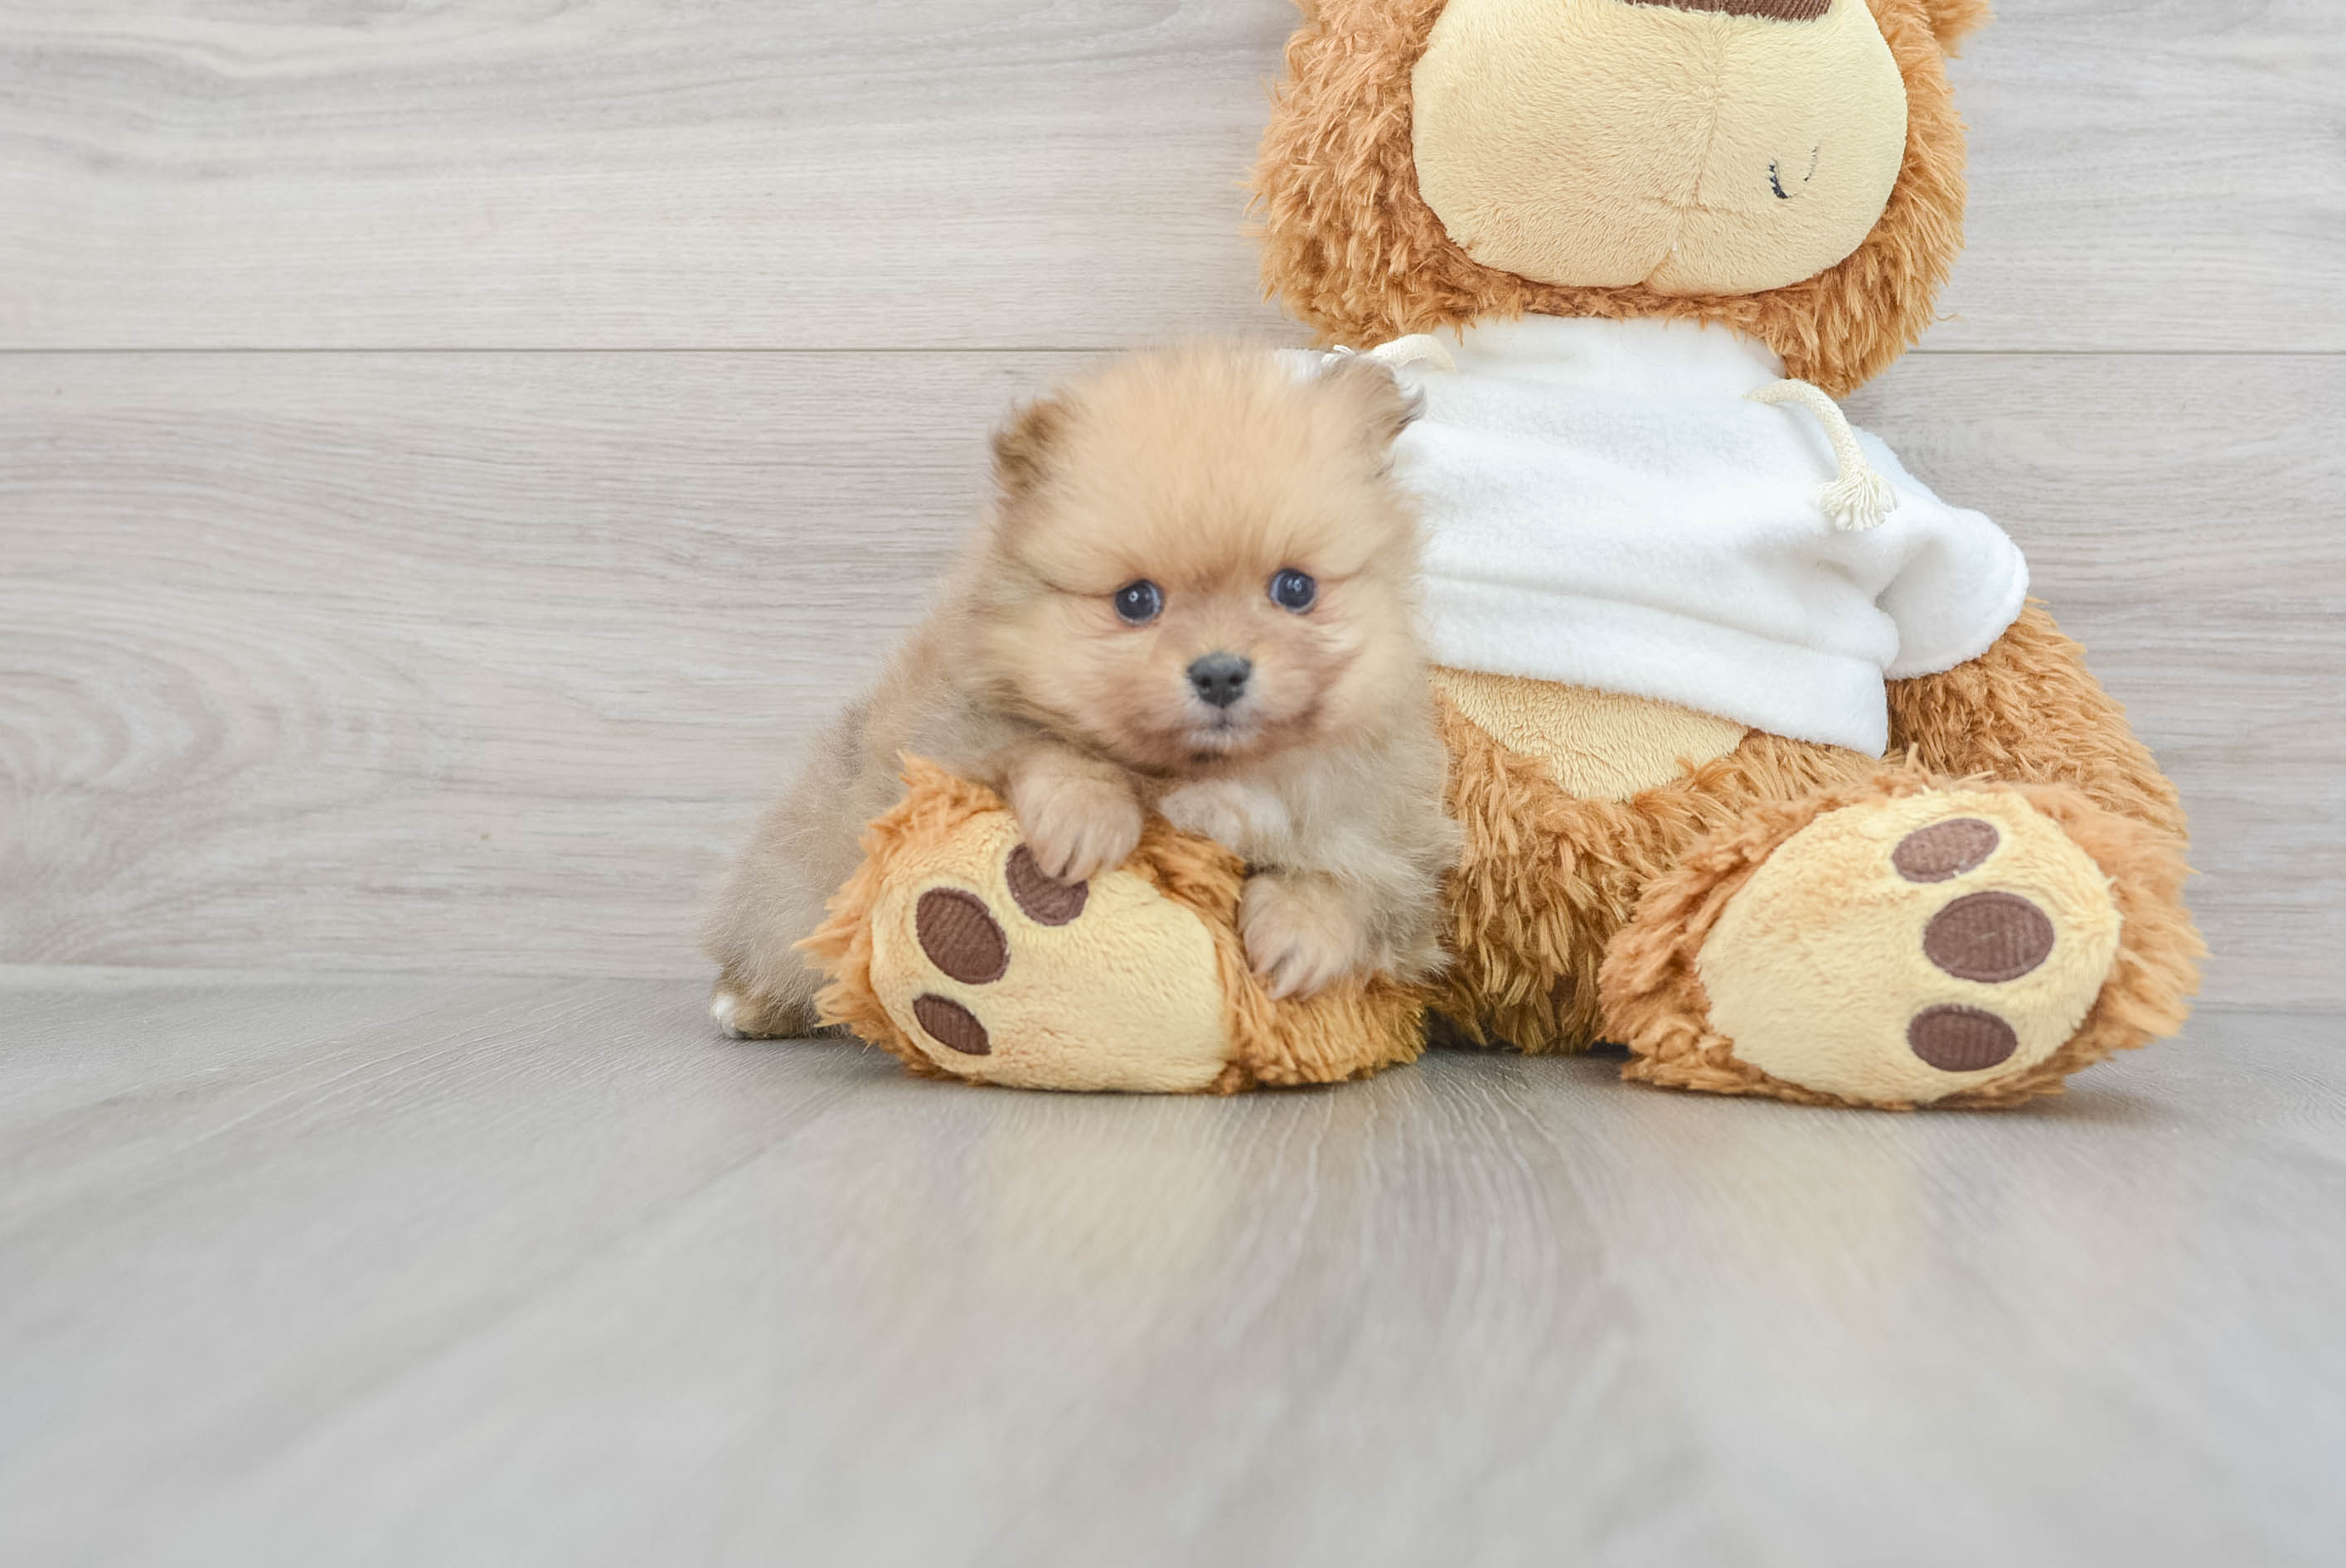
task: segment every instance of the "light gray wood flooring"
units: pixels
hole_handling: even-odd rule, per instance
[[[1616,1063],[1444,1054],[1362,1085],[1220,1101],[1044,1095],[924,1084],[860,1045],[718,1041],[688,983],[493,980],[212,983],[19,972],[0,1001],[0,1562],[210,1564],[1068,1563],[1878,1565],[2332,1564],[2346,1558],[2346,1074],[2337,1019],[2209,1013],[2175,1044],[2095,1069],[2061,1098],[2012,1115],[1854,1115],[1649,1091],[1615,1082]]]

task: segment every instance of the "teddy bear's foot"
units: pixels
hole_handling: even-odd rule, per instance
[[[899,1043],[918,1053],[918,1065],[957,1077],[1028,1087],[1194,1091],[1213,1086],[1230,1059],[1211,934],[1193,911],[1159,894],[1140,873],[1116,870],[1083,882],[1061,883],[1046,877],[1024,848],[1014,817],[1004,811],[978,815],[943,838],[900,852],[869,908],[870,984]]]
[[[993,793],[917,761],[907,768],[907,797],[866,832],[867,860],[832,902],[831,917],[808,945],[832,977],[821,1000],[824,1015],[901,1056],[916,1072],[1020,1087],[1152,1092],[1228,1092],[1255,1085],[1341,1080],[1415,1057],[1423,1048],[1423,996],[1383,979],[1346,981],[1302,1003],[1273,1003],[1247,967],[1236,923],[1244,869],[1228,851],[1154,820],[1126,866],[1076,883],[1047,877],[1023,843],[1015,817]]]
[[[2198,946],[2178,901],[2181,847],[2162,833],[2101,809],[2070,788],[1940,783],[1914,771],[1884,775],[1863,791],[1783,809],[1731,842],[1707,847],[1655,887],[1606,956],[1606,1008],[1635,1054],[1627,1076],[1685,1087],[1887,1107],[2008,1102],[2055,1089],[2069,1071],[2178,1025]]]

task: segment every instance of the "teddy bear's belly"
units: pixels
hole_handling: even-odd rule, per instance
[[[1436,667],[1432,674],[1435,689],[1462,716],[1514,752],[1545,763],[1561,789],[1581,799],[1617,800],[1682,778],[1694,767],[1732,752],[1748,732],[1745,725],[1655,699],[1541,680]]]

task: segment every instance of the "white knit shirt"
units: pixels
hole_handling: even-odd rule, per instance
[[[1819,414],[1796,402],[1770,405],[1746,397],[1784,375],[1774,352],[1731,329],[1683,322],[1531,317],[1443,335],[1455,370],[1409,362],[1395,372],[1425,397],[1425,414],[1399,441],[1398,471],[1422,498],[1427,532],[1427,613],[1433,658],[1443,665],[1656,697],[1781,735],[1881,754],[1889,743],[1884,678],[1938,672],[1984,653],[2020,613],[2028,583],[2018,547],[1984,514],[1943,504],[1874,436],[1857,431],[1857,448],[1890,487],[1891,509],[1863,532],[1836,526],[1818,500],[1836,473],[1836,455]]]

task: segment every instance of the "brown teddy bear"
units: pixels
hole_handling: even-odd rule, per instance
[[[1037,1086],[1195,1091],[1346,1078],[1415,1056],[1427,1033],[1544,1053],[1626,1044],[1627,1078],[1717,1092],[1882,1107],[2008,1104],[2057,1088],[2067,1073],[2178,1027],[2201,949],[2180,901],[2186,830],[2175,792],[2027,586],[2020,554],[1987,519],[1940,501],[1833,404],[1919,336],[1960,244],[1964,144],[1943,66],[1946,50],[1986,14],[1981,0],[1317,0],[1295,36],[1256,177],[1268,286],[1330,344],[1376,354],[1426,400],[1401,456],[1428,510],[1428,599],[1454,809],[1468,844],[1451,882],[1453,971],[1434,998],[1376,983],[1274,1005],[1249,975],[1231,925],[1242,868],[1219,849],[1156,824],[1131,862],[1081,889],[1021,892],[1008,813],[984,790],[916,765],[814,945],[832,974],[828,1013],[927,1073]],[[957,945],[943,967],[921,912],[950,893]],[[966,962],[970,908],[985,914],[986,963]]]

